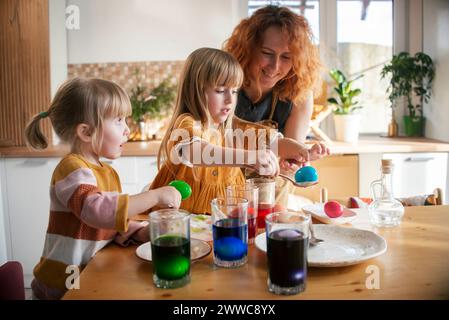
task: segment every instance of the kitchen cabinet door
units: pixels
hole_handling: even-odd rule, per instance
[[[110,165],[115,169],[119,176],[122,188],[122,192],[128,194],[135,194],[138,192],[137,185],[138,178],[138,174],[136,170],[136,157],[121,157],[113,160],[107,159],[102,159],[100,160]]]
[[[122,186],[123,193],[132,194],[140,193],[146,185],[152,182],[157,173],[157,157],[151,156],[145,157],[138,156],[134,157],[123,157],[112,160],[107,160],[101,159],[111,165],[118,173]]]
[[[58,158],[12,158],[10,159],[5,159],[5,180],[4,182],[5,190],[1,190],[5,193],[5,213],[9,222],[9,239],[7,239],[7,244],[11,249],[10,255],[7,259],[21,261],[24,270],[25,284],[28,287],[32,278],[32,271],[34,267],[38,262],[41,256],[44,244],[46,230],[48,223],[50,199],[49,198],[49,188],[52,174],[60,159]]]
[[[317,169],[319,184],[310,188],[294,188],[292,193],[298,195],[305,197],[315,202],[320,201],[320,189],[324,187],[328,189],[328,195],[329,199],[336,198],[341,198],[353,196],[358,196],[359,192],[359,178],[358,155],[333,155],[311,162],[311,165]]]
[[[157,174],[158,171],[157,166],[157,157],[136,157],[136,160],[138,177],[137,188],[140,193],[144,187],[152,182]]]
[[[371,182],[380,178],[381,172],[381,159],[392,159],[394,164],[393,173],[393,193],[395,197],[408,197],[418,195],[431,194],[435,188],[441,188],[445,194],[446,200],[449,191],[448,168],[448,153],[442,152],[437,153],[386,153],[360,154],[360,196],[365,197],[372,197],[370,186]]]
[[[393,179],[394,186],[393,191],[395,197],[408,197],[418,195],[431,194],[435,188],[440,188],[446,192],[447,180],[447,175],[448,153],[392,153],[383,155],[383,159],[392,159],[394,164]]]

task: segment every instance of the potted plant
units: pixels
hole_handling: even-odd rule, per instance
[[[423,136],[425,119],[423,115],[423,102],[428,102],[431,96],[431,86],[435,73],[434,65],[432,59],[425,53],[419,52],[412,56],[407,52],[402,52],[393,56],[389,64],[386,64],[381,71],[381,77],[384,78],[388,76],[392,76],[387,91],[393,110],[400,97],[404,97],[406,101],[408,111],[408,115],[403,116],[405,133],[408,136]]]
[[[130,98],[132,109],[131,121],[132,120],[130,139],[134,141],[139,140],[149,140],[163,125],[162,119],[168,115],[168,113],[172,106],[176,94],[175,85],[172,85],[168,79],[165,79],[157,86],[151,90],[141,85],[139,80],[137,81],[137,85],[131,89]],[[137,68],[134,73],[137,80],[139,75],[139,71]]]
[[[336,140],[353,143],[358,141],[360,122],[360,114],[356,111],[362,108],[358,101],[355,101],[355,97],[361,94],[361,90],[352,88],[352,83],[363,76],[362,74],[351,80],[347,79],[343,72],[337,69],[332,69],[329,73],[336,85],[333,90],[338,94],[337,98],[329,98],[328,102],[334,106],[333,112],[336,134]]]

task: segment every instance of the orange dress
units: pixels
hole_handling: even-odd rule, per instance
[[[240,167],[190,167],[183,164],[173,164],[170,160],[166,160],[160,169],[149,189],[155,189],[163,186],[167,186],[170,181],[177,180],[182,180],[188,183],[192,189],[192,195],[187,199],[182,202],[180,208],[196,214],[211,214],[210,203],[212,199],[225,196],[225,190],[228,185],[245,185],[245,178]],[[177,120],[173,129],[184,129],[184,133],[188,134],[188,139],[199,137],[215,145],[223,145],[223,141],[218,141],[213,136],[208,138],[201,134],[201,129],[196,129],[195,125],[195,121],[191,114],[183,114]],[[181,140],[185,140],[185,136],[177,141],[170,141],[168,145],[169,153]]]

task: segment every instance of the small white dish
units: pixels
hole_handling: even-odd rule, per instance
[[[200,259],[208,255],[211,251],[211,246],[207,242],[197,239],[191,239],[191,259],[192,261]],[[146,242],[137,247],[136,251],[136,255],[140,258],[147,261],[152,261],[151,242]]]
[[[311,267],[337,267],[355,265],[378,256],[386,252],[387,248],[386,240],[382,237],[370,231],[331,225],[318,224],[314,226],[315,236],[325,241],[308,249],[308,265]],[[257,236],[255,240],[256,247],[261,251],[266,252],[266,234],[262,233]]]
[[[311,214],[315,218],[321,222],[327,224],[337,224],[335,225],[350,223],[357,218],[356,212],[347,208],[344,208],[342,216],[335,218],[329,218],[324,211],[324,204],[318,203],[319,204],[307,205],[301,208],[306,213]]]
[[[190,214],[190,235],[191,239],[197,239],[209,242],[213,240],[212,233],[212,224],[211,215],[194,214]]]

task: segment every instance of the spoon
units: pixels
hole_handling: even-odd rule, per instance
[[[309,242],[310,246],[314,246],[319,244],[324,241],[324,240],[316,238],[315,236],[312,222],[310,222],[309,227],[310,233]]]
[[[279,176],[290,181],[294,186],[302,188],[306,188],[317,184],[320,183],[317,181],[312,181],[302,182],[300,183],[295,181],[295,179],[287,175],[280,173]]]

